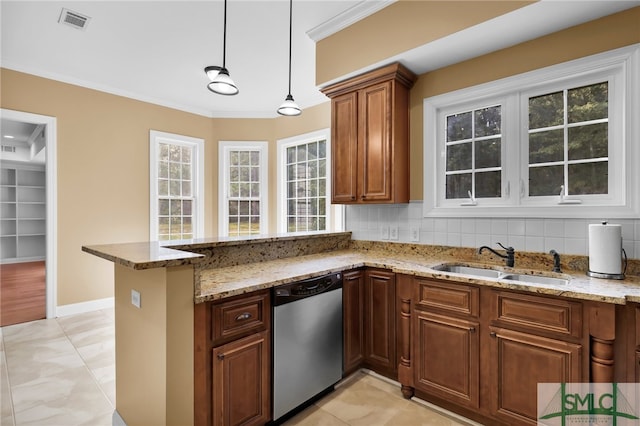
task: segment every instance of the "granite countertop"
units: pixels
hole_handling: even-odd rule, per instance
[[[561,274],[543,273],[537,270],[497,268],[506,271],[540,274],[570,279],[566,285],[532,284],[503,279],[498,280],[440,271],[433,268],[443,263],[452,262],[451,257],[427,258],[406,256],[398,257],[386,252],[367,252],[348,249],[331,252],[275,260],[251,264],[204,270],[200,276],[200,288],[196,290],[195,303],[200,303],[246,293],[296,281],[365,266],[388,269],[398,273],[430,278],[443,279],[465,283],[558,296],[617,304],[624,304],[629,301],[640,302],[640,277],[628,277],[624,280],[612,280],[593,278],[578,272]],[[454,262],[458,264],[473,265],[465,262]]]

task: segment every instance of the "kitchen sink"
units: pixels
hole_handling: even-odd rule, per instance
[[[535,275],[526,274],[504,273],[500,278],[502,279],[511,280],[534,284],[559,285],[565,285],[568,283],[568,279],[560,278],[550,277]]]
[[[444,272],[448,272],[469,275],[492,278],[499,278],[502,273],[501,271],[496,270],[488,268],[477,267],[457,265],[443,264],[445,265],[440,265],[434,269]]]
[[[570,281],[565,278],[551,277],[524,273],[508,272],[497,270],[490,267],[474,266],[468,266],[453,264],[443,264],[434,267],[435,270],[454,273],[476,277],[480,277],[498,280],[507,280],[518,281],[523,283],[549,285],[565,285]]]

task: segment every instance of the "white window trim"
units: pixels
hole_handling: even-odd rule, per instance
[[[424,217],[503,217],[592,218],[606,219],[613,218],[634,218],[640,215],[640,150],[640,124],[637,118],[640,114],[640,44],[630,46],[591,56],[441,95],[424,99]],[[564,81],[592,80],[592,76],[613,71],[619,73],[610,82],[610,91],[618,91],[618,97],[624,84],[622,111],[612,110],[610,118],[622,120],[622,135],[615,135],[611,125],[609,136],[621,139],[623,144],[613,144],[609,159],[618,154],[622,162],[621,166],[610,170],[610,188],[614,184],[613,193],[620,200],[610,205],[549,205],[549,201],[544,205],[525,198],[511,197],[511,202],[498,205],[487,200],[474,206],[460,206],[459,199],[456,205],[441,202],[444,188],[440,188],[438,177],[444,165],[444,153],[438,148],[438,130],[442,131],[438,121],[440,111],[451,106],[490,102],[504,93],[509,106],[502,110],[507,114],[517,110],[510,107],[526,100],[520,100],[520,93],[530,93],[542,86],[547,88]],[[521,162],[526,149],[523,142],[515,158],[512,154],[503,164],[503,192],[521,192],[521,185],[520,166],[509,167],[509,159]],[[526,141],[522,134],[527,132],[520,124],[526,117],[518,117],[507,122],[503,132],[503,142],[515,136],[515,140]]]
[[[193,172],[194,180],[192,189],[194,196],[195,208],[193,209],[195,218],[192,223],[194,230],[193,234],[194,238],[204,238],[204,140],[187,136],[163,132],[154,130],[150,130],[150,159],[149,163],[150,175],[150,231],[149,233],[151,241],[158,241],[158,190],[157,186],[158,182],[157,169],[158,148],[160,143],[167,143],[192,147],[194,155],[192,162],[195,167]],[[164,240],[159,243],[164,245],[175,244],[175,240]]]
[[[343,229],[344,219],[344,206],[331,204],[331,198],[330,193],[331,187],[331,132],[329,128],[319,130],[287,138],[277,140],[277,233],[296,234],[288,231],[287,220],[287,204],[286,200],[287,188],[285,177],[286,153],[286,149],[291,146],[309,143],[323,139],[326,141],[327,175],[327,214],[326,223],[327,231],[338,229]]]
[[[264,141],[219,141],[219,172],[221,176],[219,178],[219,214],[218,227],[220,236],[227,236],[229,231],[228,222],[228,205],[227,201],[228,189],[228,172],[227,153],[232,150],[244,150],[249,149],[259,151],[260,155],[260,234],[266,234],[268,229],[268,142]]]

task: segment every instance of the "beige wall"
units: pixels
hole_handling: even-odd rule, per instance
[[[149,239],[149,129],[205,139],[205,236],[216,236],[218,227],[218,140],[265,140],[269,142],[270,161],[275,162],[276,139],[330,127],[329,103],[306,109],[301,116],[269,119],[214,119],[34,76],[6,69],[0,69],[1,108],[52,116],[57,119],[58,185],[58,274],[58,306],[105,298],[113,296],[113,267],[111,263],[81,252],[81,245],[142,241]],[[275,167],[270,167],[269,205],[275,206]],[[276,214],[274,210],[269,215],[269,232],[275,232]]]
[[[535,2],[536,1],[511,1],[503,0],[497,1],[475,0],[468,1],[400,0],[372,15],[318,42],[316,46],[316,83],[320,85],[393,56],[507,13]]]

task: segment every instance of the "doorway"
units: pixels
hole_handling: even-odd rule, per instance
[[[0,116],[1,141],[0,162],[0,206],[1,210],[0,231],[0,326],[46,318],[55,318],[56,298],[56,260],[55,256],[56,228],[56,172],[56,118],[17,111],[2,109]]]

